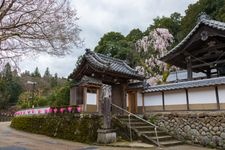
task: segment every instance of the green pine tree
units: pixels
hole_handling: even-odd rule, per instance
[[[47,78],[51,77],[51,75],[48,67],[47,67],[44,74],[44,77]]]
[[[34,73],[32,75],[35,77],[41,77],[41,75],[39,71],[38,67],[36,67]]]

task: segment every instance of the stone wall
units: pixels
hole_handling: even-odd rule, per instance
[[[200,144],[206,146],[220,148],[225,149],[225,111],[220,111],[216,112],[211,111],[209,112],[173,112],[155,113],[150,115],[152,116],[147,116],[152,120],[154,120],[157,125],[164,130],[175,137],[186,142],[190,142],[196,144]]]

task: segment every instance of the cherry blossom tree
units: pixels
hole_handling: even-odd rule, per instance
[[[75,46],[79,46],[81,42],[79,35],[80,30],[76,23],[77,19],[75,10],[71,8],[69,0],[0,0],[0,67],[4,65],[6,62],[10,62],[16,65],[19,58],[31,54],[46,53],[51,55],[60,56],[70,53],[72,48]]]
[[[144,60],[140,60],[140,66],[136,66],[136,70],[138,70],[140,74],[146,75],[146,76],[150,78],[146,81],[151,85],[155,85],[159,83],[166,82],[166,80],[168,76],[170,71],[175,69],[175,67],[169,65],[159,60],[159,58],[163,56],[167,53],[168,49],[171,45],[173,42],[173,38],[172,34],[169,33],[168,29],[162,28],[157,28],[155,29],[148,34],[150,35],[145,36],[141,39],[136,42],[135,46],[136,50],[140,53],[142,53]],[[147,53],[150,53],[150,56],[145,57]]]

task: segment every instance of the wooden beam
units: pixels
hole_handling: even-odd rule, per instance
[[[165,111],[165,98],[163,90],[162,93],[162,101],[163,107],[163,111]]]
[[[215,87],[215,91],[217,104],[217,109],[220,110],[220,103],[218,91],[218,87],[216,85]]]
[[[193,77],[192,72],[192,66],[191,57],[190,56],[186,58],[187,64],[187,76],[188,80],[192,80]]]
[[[189,104],[189,100],[188,89],[185,89],[186,97],[187,106],[187,110],[190,110]]]
[[[127,84],[126,83],[122,83],[121,85],[120,83],[121,89],[121,95],[122,107],[123,109],[127,109],[126,100],[126,90]]]
[[[225,63],[225,60],[217,60],[219,61],[215,61],[210,63],[206,63],[195,65],[192,66],[192,69],[202,67],[208,66],[212,65],[217,64]]]
[[[96,110],[99,114],[100,112],[100,103],[101,105],[100,101],[101,103],[100,98],[100,90],[101,89],[97,88],[96,98],[97,110]]]
[[[142,93],[142,111],[143,115],[145,112],[145,108],[144,97],[144,93]]]
[[[215,54],[210,54],[206,56],[198,57],[193,59],[192,62],[202,62],[206,61],[206,63],[208,59],[215,59],[215,60],[219,58],[219,56],[220,58],[223,53],[222,51],[221,53]]]
[[[216,44],[215,46],[207,47],[197,50],[193,52],[192,53],[193,56],[196,56],[202,53],[213,50],[223,48],[225,47],[225,43],[221,43],[223,44]]]
[[[87,88],[85,86],[83,89],[83,98],[84,112],[88,111],[87,110]]]
[[[135,107],[134,105],[135,109],[134,112],[136,113],[140,113],[138,111],[137,98],[137,91],[133,94],[135,94],[135,99],[134,103]]]
[[[210,68],[208,69],[207,70],[206,74],[208,79],[209,78],[211,77],[211,69]]]

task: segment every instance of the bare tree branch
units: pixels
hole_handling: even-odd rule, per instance
[[[2,9],[5,3],[5,0],[3,0],[0,7],[0,11]]]
[[[72,48],[75,46],[81,46],[82,41],[79,37],[80,30],[76,23],[78,19],[76,16],[76,11],[72,9],[69,3],[70,0],[2,0],[0,6],[0,66],[3,62],[12,61],[14,64],[18,58],[33,53],[47,53],[51,55],[61,56],[70,53]]]
[[[12,7],[13,5],[16,1],[17,0],[12,0],[9,4],[0,14],[0,22],[6,14]],[[3,5],[6,4],[5,2]]]

